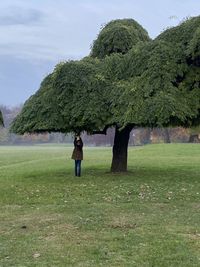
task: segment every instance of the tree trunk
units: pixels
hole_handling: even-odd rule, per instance
[[[200,143],[200,139],[198,134],[191,134],[189,138],[189,143]]]
[[[167,143],[171,143],[170,137],[169,130],[168,128],[164,128],[164,142]]]
[[[120,132],[118,127],[116,127],[114,140],[113,151],[113,155],[111,167],[111,172],[126,172],[127,170],[127,163],[128,149],[128,145],[130,133],[133,127],[131,126],[127,126],[122,130]]]
[[[151,142],[151,133],[152,129],[150,128],[146,128],[141,130],[144,132],[143,139],[141,143],[144,144],[150,144]]]

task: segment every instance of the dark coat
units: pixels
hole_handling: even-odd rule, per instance
[[[74,142],[74,149],[72,155],[72,159],[77,160],[83,160],[83,151],[82,147],[83,149],[83,144],[82,139],[78,140],[75,139]]]

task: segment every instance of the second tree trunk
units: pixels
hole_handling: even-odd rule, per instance
[[[128,145],[130,133],[133,127],[127,126],[125,128],[120,131],[118,127],[116,127],[114,142],[113,149],[113,155],[111,167],[111,172],[126,172],[127,170],[127,165],[128,149]]]

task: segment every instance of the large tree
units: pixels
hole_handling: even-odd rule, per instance
[[[61,63],[56,66],[53,72],[44,79],[39,90],[26,102],[22,111],[12,126],[12,131],[22,134],[26,132],[54,132],[59,131],[65,133],[75,131],[86,131],[92,134],[99,133],[105,134],[108,127],[115,127],[115,134],[111,172],[121,172],[127,170],[127,150],[130,132],[134,126],[148,127],[161,126],[190,126],[200,124],[200,17],[196,17],[164,32],[154,40],[150,40],[146,31],[136,22],[130,19],[112,21],[105,26],[93,44],[90,56],[78,61],[70,61]]]

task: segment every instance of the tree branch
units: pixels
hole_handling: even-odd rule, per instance
[[[93,130],[92,135],[97,134],[102,134],[106,135],[107,133],[107,129],[112,125],[109,125],[105,126],[103,130],[94,131]]]

